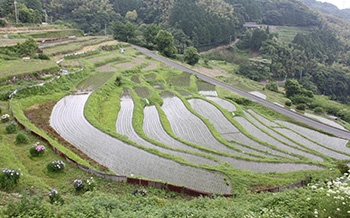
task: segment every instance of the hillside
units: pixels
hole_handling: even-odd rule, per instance
[[[37,138],[20,128],[11,133],[6,130],[13,118],[1,122],[1,153],[2,167],[15,169],[20,168],[23,175],[16,186],[2,186],[0,214],[11,216],[40,216],[61,217],[101,215],[118,216],[140,216],[146,214],[150,217],[182,217],[188,214],[204,217],[235,217],[277,214],[313,214],[315,210],[321,210],[324,206],[308,202],[303,198],[313,198],[325,203],[327,199],[319,192],[307,187],[275,194],[263,193],[258,195],[250,193],[278,186],[283,187],[312,176],[312,182],[340,175],[337,170],[328,171],[328,167],[334,167],[338,159],[349,159],[345,141],[296,125],[284,117],[222,89],[204,82],[190,74],[178,71],[142,54],[126,44],[114,42],[103,37],[81,38],[72,41],[48,43],[44,50],[52,58],[66,54],[75,49],[76,55],[66,56],[60,64],[62,68],[75,73],[66,75],[61,74],[61,78],[40,86],[31,86],[48,77],[50,73],[31,78],[23,77],[18,84],[23,88],[17,92],[11,103],[15,117],[42,138]],[[81,180],[87,186],[92,177],[53,152],[51,144],[78,163],[106,174],[128,174],[128,179],[147,178],[167,181],[171,184],[184,184],[188,187],[221,193],[234,193],[236,198],[193,198],[183,193],[179,194],[150,186],[121,184],[93,175],[96,188],[78,190],[74,184],[74,180]],[[66,162],[64,171],[57,173],[48,171],[45,165],[54,159]],[[27,153],[37,141],[47,148],[43,156],[33,157]],[[256,90],[259,84],[245,81],[238,75],[235,80],[241,80],[241,86],[248,90]],[[47,192],[51,193],[54,188],[66,202],[62,206],[60,198],[54,199],[52,204]],[[265,94],[283,101],[284,97],[265,90]],[[273,205],[277,197],[280,202],[290,202],[288,207]],[[123,150],[115,151],[107,140],[112,140]],[[1,102],[2,113],[9,113],[6,102]],[[146,195],[139,194],[133,195],[136,189],[148,191]],[[116,52],[112,49],[125,48],[126,53]],[[76,95],[66,95],[77,89],[82,90]],[[84,113],[82,101],[88,98]],[[224,69],[227,64],[214,61]],[[182,115],[175,118],[173,114],[178,112]],[[97,89],[90,95],[84,93]],[[296,209],[302,204],[303,211]],[[53,128],[63,137],[58,137]],[[83,112],[89,122],[84,121]],[[19,139],[22,134],[27,140]],[[87,69],[79,72],[81,66]],[[151,105],[145,104],[145,97]],[[92,47],[100,49],[90,51]],[[214,71],[207,67],[207,72]],[[88,53],[77,53],[84,50]],[[264,208],[272,209],[266,212]]]
[[[216,1],[157,1],[119,1],[110,2],[65,2],[61,3],[44,1],[51,16],[61,14],[58,25],[48,25],[0,28],[1,41],[0,58],[0,188],[0,217],[252,217],[347,217],[349,211],[347,177],[350,150],[349,141],[290,118],[248,99],[250,95],[267,100],[291,113],[303,115],[343,130],[350,129],[350,111],[347,106],[330,100],[325,95],[342,102],[349,102],[349,60],[347,42],[347,21],[309,9],[296,1],[244,1],[238,0]],[[197,50],[232,41],[239,32],[240,37],[233,46],[223,46],[199,55]],[[240,28],[244,21],[256,21],[259,28],[253,29]],[[116,16],[110,27],[101,24],[108,13]],[[24,1],[25,7],[41,8],[38,1]],[[84,34],[78,29],[70,29],[71,24],[95,34]],[[196,60],[188,63],[188,55]],[[330,115],[338,116],[337,120],[330,119]],[[102,16],[91,18],[95,13]],[[293,13],[286,12],[292,7]],[[150,51],[135,44],[147,47]]]
[[[316,10],[320,11],[324,13],[333,15],[340,18],[344,18],[345,19],[350,20],[350,9],[342,9],[342,10],[338,8],[334,5],[326,2],[322,2],[314,0],[300,0],[302,3]]]

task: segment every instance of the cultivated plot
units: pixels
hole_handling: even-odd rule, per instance
[[[212,134],[208,128],[205,123],[187,109],[181,100],[177,97],[173,96],[174,97],[164,97],[163,100],[162,110],[164,111],[170,123],[171,127],[173,131],[177,136],[186,140],[187,141],[207,148],[226,153],[246,157],[250,156],[243,153],[230,148],[217,140]]]
[[[132,99],[130,95],[126,95],[124,94],[121,98],[121,106],[116,123],[116,130],[119,134],[127,136],[131,140],[144,147],[154,149],[166,154],[169,154],[180,157],[190,162],[197,164],[201,164],[216,165],[214,161],[207,158],[202,157],[187,153],[175,151],[158,146],[155,145],[145,140],[138,135],[135,131],[133,127],[132,120],[133,116],[134,104]]]
[[[274,130],[267,127],[252,116],[249,113],[245,112],[244,113],[245,115],[250,122],[258,128],[277,140],[282,143],[289,146],[293,147],[293,148],[302,150],[302,152],[297,151],[294,150],[295,153],[300,155],[304,155],[306,157],[316,161],[323,161],[323,158],[320,157],[316,155],[309,153],[309,151],[300,145],[294,142],[275,131]]]
[[[247,141],[249,146],[252,140],[248,142],[245,138],[239,135],[241,135],[239,130],[222,114],[220,110],[213,105],[201,99],[190,99],[189,102],[194,110],[202,116],[209,120],[213,124],[215,128],[221,135],[221,136],[229,141],[233,141],[244,145]],[[255,149],[255,150],[251,149],[254,147],[244,146],[240,146],[236,144],[234,145],[239,148],[243,151],[248,152],[267,157],[273,157],[269,154],[277,154],[286,158],[296,158],[281,152],[275,151],[272,149],[267,149],[264,147],[264,150]],[[258,146],[262,148],[263,146]]]
[[[163,158],[127,144],[102,132],[91,125],[85,118],[83,114],[85,104],[89,96],[90,95],[75,95],[67,96],[62,99],[55,105],[50,118],[50,124],[61,136],[98,162],[104,165],[117,174],[128,175],[132,174],[143,177],[155,180],[167,181],[172,184],[180,185],[199,190],[216,193],[222,193],[226,194],[231,193],[230,187],[226,185],[223,174],[202,169],[179,164],[174,161]]]
[[[346,153],[350,155],[350,149],[346,145],[348,142],[348,140],[342,139],[335,137],[329,136],[316,131],[299,126],[288,122],[282,121],[275,121],[278,123],[294,131],[310,140],[327,148],[337,151]],[[350,160],[350,156],[349,157]]]

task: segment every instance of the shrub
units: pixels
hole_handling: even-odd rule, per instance
[[[16,142],[16,144],[24,144],[28,143],[28,140],[27,136],[22,133],[18,133],[16,136],[15,140]]]
[[[7,24],[5,20],[4,19],[0,19],[0,27],[5,27]]]
[[[233,96],[230,96],[226,97],[226,98],[235,102],[238,104],[246,106],[250,105],[253,102],[249,99],[244,97]]]
[[[0,188],[7,189],[9,189],[17,185],[21,175],[23,174],[20,173],[20,169],[14,170],[16,169],[10,169],[2,168],[2,171],[0,177]]]
[[[5,114],[1,116],[1,121],[4,122],[8,122],[10,118],[10,115],[9,114]],[[0,108],[0,110],[1,110],[1,109]]]
[[[48,55],[41,53],[39,54],[38,55],[38,59],[45,60],[50,60],[50,57]]]
[[[74,181],[73,185],[76,191],[79,192],[84,190],[84,184],[82,180],[77,179],[75,180]]]
[[[338,178],[334,180],[329,181],[325,184],[324,182],[310,186],[313,188],[316,196],[311,200],[315,202],[314,204],[314,217],[337,217],[339,218],[344,217],[349,217],[350,211],[350,203],[349,205],[350,195],[349,197],[350,189],[348,183],[343,181],[349,181],[350,177],[347,173],[342,177]]]
[[[83,180],[78,179],[74,180],[74,181],[73,185],[75,189],[77,192],[84,191],[93,191],[96,186],[96,184],[92,176],[91,178],[86,180],[86,182],[81,181]]]
[[[293,104],[310,104],[312,101],[312,99],[306,96],[302,95],[295,95],[289,98],[291,99]]]
[[[296,106],[296,109],[301,111],[305,111],[306,107],[306,105],[304,104],[300,104]]]
[[[17,128],[16,129],[16,124],[13,122],[6,124],[6,129],[5,127],[7,134],[11,134],[15,132]]]
[[[36,142],[34,146],[29,149],[29,151],[32,157],[42,156],[45,152],[46,149],[45,146],[39,144],[41,143],[37,142]]]
[[[324,114],[325,112],[325,110],[321,107],[317,107],[314,109],[314,113],[317,114]]]
[[[87,191],[93,191],[96,186],[96,182],[94,180],[92,176],[89,180],[88,178],[86,182],[87,183],[86,188]]]
[[[274,92],[278,92],[278,87],[276,82],[271,81],[265,85],[265,87],[266,89]]]
[[[54,189],[50,191],[49,194],[50,203],[52,204],[59,203],[63,204],[64,202],[63,198],[62,198],[57,190]]]
[[[56,161],[53,161],[47,164],[47,168],[49,172],[59,172],[63,171],[65,167],[65,163],[64,162],[59,160],[54,160]]]
[[[346,163],[340,161],[339,160],[336,166],[336,167],[340,172],[342,174],[348,173],[350,168],[349,167]]]
[[[292,101],[288,99],[285,101],[285,105],[288,107],[290,107],[292,105]]]

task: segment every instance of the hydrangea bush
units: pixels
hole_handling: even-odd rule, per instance
[[[9,114],[5,114],[1,116],[1,120],[2,122],[6,122],[9,121],[10,117],[10,115]]]
[[[74,180],[73,185],[76,191],[80,192],[81,191],[93,191],[96,186],[96,184],[93,178],[94,177],[90,177],[90,179],[87,179],[86,182],[81,181],[83,180],[78,179]]]
[[[64,202],[63,198],[61,196],[57,190],[54,189],[50,191],[48,195],[49,195],[50,203],[52,204],[59,203],[63,204]]]
[[[32,157],[42,156],[45,152],[46,148],[44,145],[40,145],[39,141],[38,143],[37,141],[34,146],[30,148],[30,150],[29,151]]]
[[[56,161],[53,161],[47,164],[47,168],[49,172],[59,172],[63,171],[65,167],[65,163],[63,161],[59,160],[54,160]]]
[[[2,168],[2,170],[0,176],[0,188],[4,189],[8,189],[13,187],[17,185],[20,178],[23,174],[21,174],[20,169],[12,169]]]
[[[82,180],[77,179],[75,180],[74,181],[74,185],[73,183],[75,190],[79,192],[84,190],[84,186],[85,186]]]

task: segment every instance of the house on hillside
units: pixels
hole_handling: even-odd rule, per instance
[[[248,29],[260,29],[260,26],[255,22],[247,22],[244,24],[242,25]]]

